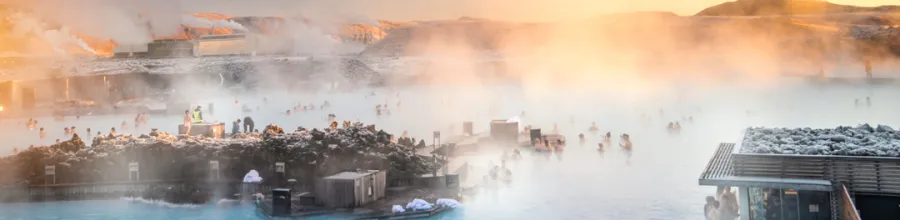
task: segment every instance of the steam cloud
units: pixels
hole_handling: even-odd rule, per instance
[[[208,28],[228,28],[237,31],[242,32],[246,32],[249,30],[242,25],[236,22],[228,20],[217,20],[213,19],[201,18],[187,14],[180,15],[183,24],[191,27]]]
[[[32,18],[20,13],[9,15],[9,20],[14,24],[13,29],[13,34],[21,36],[25,36],[33,34],[50,44],[56,55],[67,55],[67,51],[66,48],[71,45],[74,45],[90,53],[95,54],[96,52],[83,41],[72,35],[68,27],[62,27],[58,29],[47,29],[44,23],[36,19]]]
[[[177,34],[181,25],[181,12],[178,1],[170,0],[154,1],[132,0],[92,0],[76,1],[54,0],[18,2],[11,4],[30,11],[36,16],[49,23],[62,25],[83,33],[89,33],[96,37],[111,39],[121,44],[137,44],[151,42],[154,36],[169,36]]]

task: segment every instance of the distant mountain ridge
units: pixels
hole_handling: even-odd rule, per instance
[[[835,4],[826,1],[814,0],[736,0],[738,1],[727,2],[707,8],[697,13],[696,16],[761,16],[784,15],[800,15],[819,14],[842,13],[861,13],[868,12],[883,13],[900,12],[900,6],[892,5],[873,7],[865,7]]]

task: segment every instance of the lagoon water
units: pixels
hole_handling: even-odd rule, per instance
[[[288,130],[297,127],[325,127],[328,113],[336,114],[338,119],[376,124],[378,128],[397,134],[408,131],[411,136],[431,144],[431,131],[440,130],[446,135],[460,133],[463,121],[473,121],[475,132],[487,131],[489,119],[505,119],[524,114],[521,123],[552,132],[555,123],[570,142],[563,153],[541,154],[523,150],[523,160],[508,163],[513,175],[512,184],[484,190],[463,202],[465,207],[434,219],[703,219],[704,196],[712,195],[714,188],[698,186],[697,180],[718,143],[738,141],[740,129],[750,126],[827,127],[864,123],[900,125],[899,105],[892,103],[899,88],[859,86],[816,86],[800,81],[771,85],[687,85],[656,87],[650,92],[637,89],[615,93],[604,89],[527,87],[515,85],[410,87],[390,91],[383,89],[341,93],[294,94],[288,93],[265,93],[269,103],[263,103],[260,96],[237,98],[240,104],[248,103],[254,110],[251,115],[260,129],[272,121]],[[183,207],[119,200],[0,204],[0,219],[262,219],[251,206],[221,208],[211,205]],[[48,139],[39,140],[37,132],[24,129],[25,119],[3,120],[0,136],[5,142],[0,148],[3,153],[32,144],[50,144],[55,138],[64,138],[62,126],[77,126],[80,136],[87,127],[106,133],[112,125],[118,127],[124,119],[130,127],[119,133],[148,133],[151,127],[174,133],[182,116],[150,116],[150,124],[134,129],[132,115],[88,116],[59,122],[49,118],[38,118],[42,127],[48,128]],[[601,135],[586,132],[592,122],[596,122],[601,132],[611,132],[615,137],[625,132],[633,138],[634,149],[630,156],[614,145],[602,153],[595,149]],[[204,112],[204,118],[230,122],[245,115],[234,103],[234,96],[215,100],[215,113]],[[490,163],[499,164],[500,148],[459,159],[474,165],[476,173],[483,172]],[[321,105],[326,99],[333,105],[328,109],[294,113],[289,116],[282,113],[298,103]],[[667,134],[664,124],[678,120],[684,129],[677,135]],[[386,103],[391,107],[392,115],[375,116],[374,106]],[[585,133],[587,143],[579,146],[577,133]],[[872,107],[865,107],[865,96],[872,98]],[[862,106],[854,106],[854,99],[860,99]],[[469,182],[480,182],[477,175]],[[693,123],[683,120],[693,116]]]

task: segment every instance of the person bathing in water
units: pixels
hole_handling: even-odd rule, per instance
[[[594,133],[598,132],[599,130],[599,129],[594,121],[593,123],[592,121],[591,127],[589,127],[588,131]]]
[[[632,143],[630,140],[630,136],[627,134],[622,134],[619,146],[629,150],[632,149]]]
[[[679,132],[681,128],[680,125],[680,123],[676,121],[677,122],[669,122],[669,124],[667,126],[667,130],[670,132]]]

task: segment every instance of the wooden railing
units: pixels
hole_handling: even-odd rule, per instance
[[[855,206],[852,199],[849,194],[848,190],[846,186],[843,185],[841,186],[842,190],[842,196],[843,204],[842,206],[843,220],[860,220],[860,217],[858,211]]]
[[[849,191],[885,194],[900,194],[900,158],[882,157],[834,156],[802,155],[756,154],[732,153],[732,164],[735,176],[783,178],[823,180],[845,183]]]

